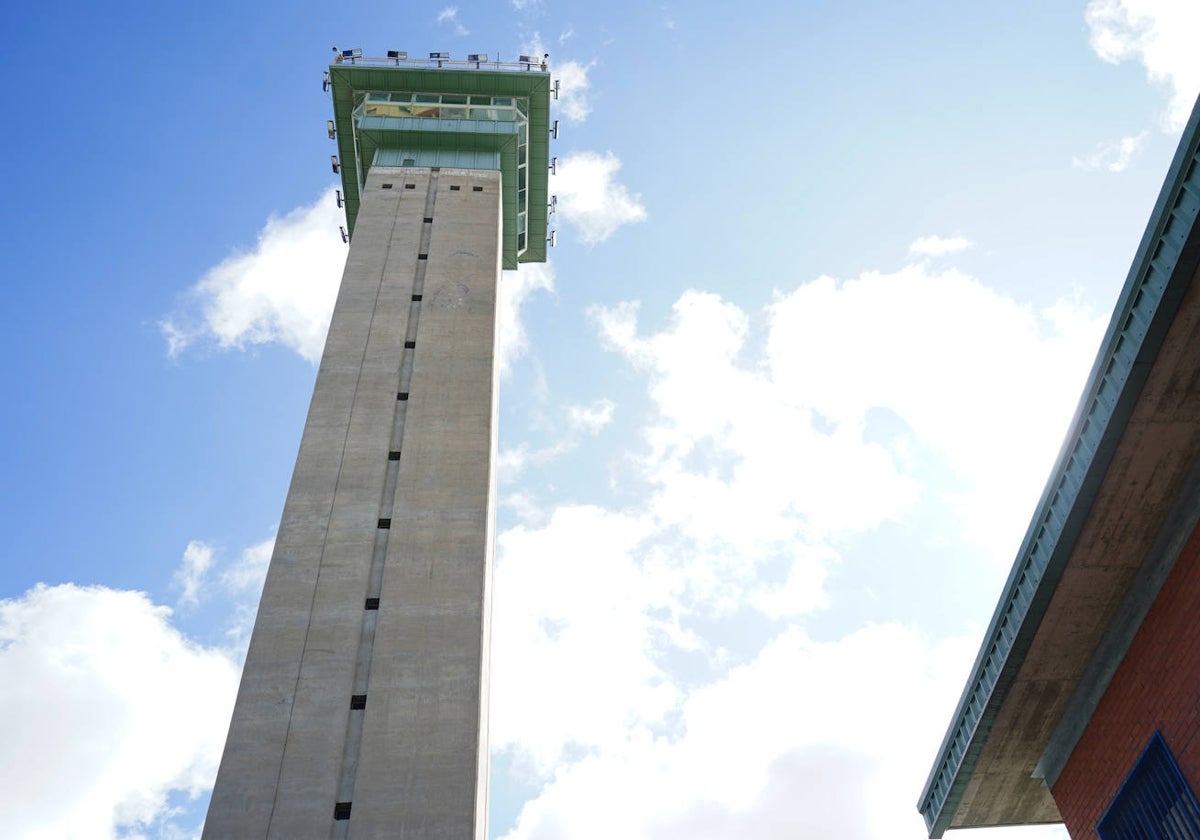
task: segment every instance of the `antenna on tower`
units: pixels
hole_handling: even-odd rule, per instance
[[[549,167],[549,171],[551,175],[556,175],[557,163],[557,156],[551,158]]]
[[[335,191],[336,204],[338,208],[342,208],[344,205],[344,198],[340,189]]]
[[[349,243],[349,236],[344,226],[339,226],[339,230],[343,243]]]
[[[550,135],[552,139],[558,139],[559,129],[559,122],[557,119],[553,121],[552,126],[550,130]]]
[[[338,174],[340,171],[340,165],[338,159],[336,155],[331,155],[331,162],[332,170],[334,174]]]
[[[332,140],[335,138],[335,124],[333,120],[327,120],[327,130],[328,138]]]
[[[323,92],[328,92],[330,88],[331,83],[330,76],[328,71],[324,71],[323,74],[322,86]]]
[[[550,247],[556,247],[556,230],[551,230],[547,242]]]
[[[560,80],[555,79],[552,90],[554,100],[558,100],[560,95]]]
[[[557,209],[558,200],[556,195],[552,195],[550,201],[548,205],[548,215],[551,215],[555,213]]]

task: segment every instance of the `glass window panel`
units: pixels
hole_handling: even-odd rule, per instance
[[[512,106],[512,97],[492,97],[492,104],[497,105]]]
[[[491,105],[491,97],[487,96],[470,96],[470,104],[475,105]]]
[[[439,95],[435,94],[415,94],[415,101],[419,103],[430,103],[435,104],[439,103]]]
[[[388,93],[380,93],[372,92],[367,94],[367,100],[372,101],[388,101],[389,97]]]
[[[464,105],[468,103],[468,97],[465,95],[443,94],[441,98],[444,104],[462,104]]]

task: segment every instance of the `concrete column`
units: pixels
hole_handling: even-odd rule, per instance
[[[483,838],[486,819],[486,673],[496,387],[494,365],[496,295],[500,261],[500,173],[450,169],[376,168],[369,174],[264,592],[205,829],[204,838]],[[354,696],[365,697],[365,708],[350,708]]]

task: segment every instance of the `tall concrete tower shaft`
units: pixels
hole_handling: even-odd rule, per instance
[[[486,836],[488,617],[494,509],[496,299],[501,266],[545,257],[548,76],[536,63],[514,71],[381,66],[360,60],[331,66],[336,128],[351,245],[263,595],[205,828],[204,838],[482,838]]]

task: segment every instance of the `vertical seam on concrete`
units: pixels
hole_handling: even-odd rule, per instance
[[[363,735],[363,726],[366,710],[350,710],[348,717],[341,759],[341,770],[335,799],[340,802],[353,802]],[[378,621],[378,611],[364,611],[351,694],[368,695],[375,634]],[[400,391],[406,392],[410,383],[415,347],[408,347],[415,341],[421,305],[410,298],[410,309],[398,375]],[[390,529],[377,528],[369,572],[367,597],[380,597]],[[394,511],[400,461],[389,460],[379,511],[379,518],[391,518]],[[434,169],[430,174],[421,233],[421,253],[428,252],[438,181],[438,172]],[[407,412],[407,401],[396,400],[394,410],[393,431],[389,443],[389,451],[400,451]],[[413,294],[421,294],[427,262],[418,258],[413,273]],[[342,840],[349,836],[350,820],[333,820],[330,833],[331,840]],[[386,280],[386,273],[400,209],[398,204],[380,278],[380,290]]]
[[[329,527],[338,496],[349,438],[354,418],[354,407],[358,400],[362,378],[385,274],[381,271],[376,290],[370,325],[364,338],[356,382],[340,453],[337,474],[327,514],[325,530],[309,607],[309,619],[305,628],[304,641],[294,683],[283,745],[280,755],[275,791],[266,830],[269,837],[278,803],[282,772],[291,735],[291,730],[310,632],[317,593],[320,587],[321,577],[328,545]],[[385,267],[391,244],[390,238],[384,262]],[[397,222],[393,218],[393,233]]]

